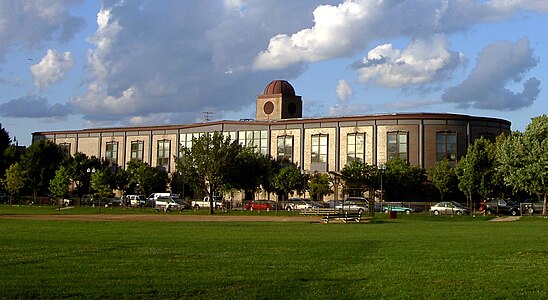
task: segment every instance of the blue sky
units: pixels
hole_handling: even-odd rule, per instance
[[[0,124],[23,145],[30,145],[31,132],[99,127],[202,123],[204,111],[214,112],[213,120],[235,120],[254,117],[256,97],[272,79],[289,80],[304,102],[303,117],[355,115],[407,112],[446,112],[503,118],[512,122],[512,129],[523,131],[531,118],[548,112],[546,84],[548,77],[548,1],[522,0],[389,1],[367,0],[337,1],[243,0],[165,1],[133,0],[99,1],[91,0],[0,0]]]

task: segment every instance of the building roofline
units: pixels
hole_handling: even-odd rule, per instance
[[[57,134],[91,133],[104,132],[167,130],[194,128],[226,124],[231,125],[251,124],[262,125],[272,125],[308,123],[325,122],[343,122],[362,121],[385,120],[391,120],[395,119],[404,120],[415,119],[432,120],[449,119],[504,123],[511,127],[511,122],[507,120],[498,118],[449,113],[431,113],[424,112],[420,113],[403,113],[377,114],[346,116],[320,117],[297,118],[278,120],[255,120],[251,119],[231,120],[220,120],[201,123],[164,125],[140,126],[114,127],[107,127],[89,128],[73,130],[47,131],[43,131],[33,132],[32,135]]]

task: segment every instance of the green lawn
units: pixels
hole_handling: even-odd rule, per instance
[[[516,222],[491,222],[479,217],[424,216],[400,216],[394,220],[380,218],[369,224],[337,224],[265,222],[204,223],[188,222],[115,222],[54,221],[0,219],[0,293],[2,298],[177,298],[228,299],[242,298],[255,299],[362,299],[393,298],[410,299],[548,299],[548,220],[528,217]]]

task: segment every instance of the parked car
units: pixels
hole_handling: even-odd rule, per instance
[[[500,215],[510,215],[514,216],[522,214],[518,204],[513,201],[509,199],[502,199],[497,198],[493,199],[490,199],[486,202],[484,204],[485,213],[491,215],[491,214]]]
[[[146,202],[146,199],[144,195],[127,195],[126,198],[128,202],[129,205],[133,207],[141,207],[145,206]]]
[[[299,210],[309,209],[315,207],[313,206],[320,207],[317,205],[313,205],[308,199],[298,198],[290,198],[285,201],[284,209],[288,211]]]
[[[182,206],[173,199],[172,197],[161,196],[156,199],[155,204],[155,209],[172,210],[181,210]]]
[[[250,202],[246,203],[245,208],[247,210],[253,211],[256,210],[264,210],[269,211],[274,210],[274,208],[273,204],[265,201],[252,201],[254,202]]]
[[[445,202],[440,202],[435,204],[431,206],[430,210],[434,215],[445,214],[455,214],[457,215],[468,214],[470,213],[469,209],[461,205],[460,203],[452,201],[443,201]]]
[[[353,211],[362,213],[366,211],[368,211],[369,207],[368,199],[363,197],[349,197],[344,200],[345,201],[340,202],[340,201],[336,202],[334,208],[340,212],[347,211]]]
[[[417,209],[413,207],[408,207],[401,205],[396,205],[390,204],[386,206],[383,206],[383,212],[387,213],[392,212],[402,212],[406,214],[411,214],[409,213],[413,212],[417,211]]]
[[[94,198],[94,199],[89,200],[88,205],[89,206],[106,206],[110,203],[107,200],[107,199]]]
[[[539,197],[533,197],[535,198],[530,198],[526,199],[521,203],[521,207],[522,211],[527,213],[532,214],[536,212],[542,212],[543,208],[544,201],[538,198]]]
[[[110,200],[108,204],[110,206],[122,206],[124,205],[123,200],[122,198],[113,198],[115,199],[110,199]]]

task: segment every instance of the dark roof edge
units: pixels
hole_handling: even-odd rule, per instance
[[[341,122],[356,121],[379,120],[402,119],[429,119],[433,120],[440,119],[450,119],[480,121],[486,121],[504,123],[510,126],[511,122],[507,120],[493,117],[486,117],[449,113],[393,113],[391,114],[376,114],[349,116],[318,117],[302,118],[296,118],[272,121],[268,121],[248,120],[244,121],[228,120],[221,120],[202,123],[164,125],[140,126],[91,128],[72,130],[46,131],[33,132],[32,135],[78,133],[114,132],[119,131],[130,131],[171,130],[185,128],[189,128],[209,126],[224,124],[290,124],[303,123],[326,122]]]

